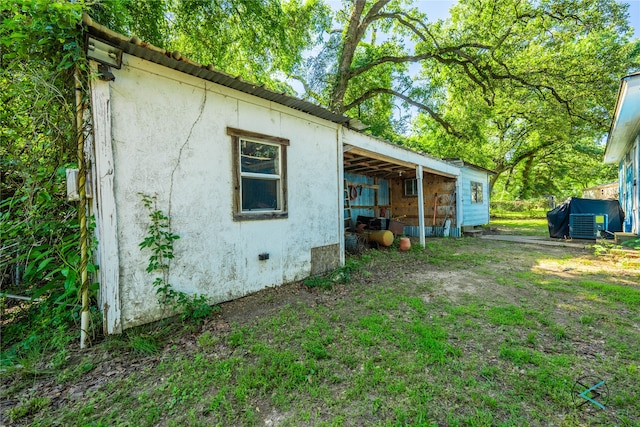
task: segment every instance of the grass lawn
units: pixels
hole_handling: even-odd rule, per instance
[[[547,219],[538,219],[492,218],[490,221],[489,227],[498,229],[501,233],[518,235],[539,236],[549,236]]]
[[[238,425],[301,426],[403,426],[640,425],[640,260],[631,254],[599,255],[573,248],[543,247],[473,238],[433,239],[405,254],[391,250],[371,251],[349,259],[346,267],[325,278],[274,288],[222,306],[222,311],[198,326],[164,322],[103,340],[88,351],[75,351],[64,368],[53,370],[47,367],[48,354],[2,373],[0,425],[48,425],[223,426]],[[603,411],[577,395],[585,389],[575,383],[591,386],[604,379],[609,396],[590,396],[606,405]]]

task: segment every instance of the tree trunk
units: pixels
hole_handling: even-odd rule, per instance
[[[367,13],[363,18],[364,9],[366,4],[366,0],[354,0],[349,19],[348,25],[343,37],[342,49],[339,57],[338,68],[331,94],[330,101],[330,109],[337,113],[342,113],[345,111],[344,104],[344,99],[350,79],[352,78],[352,72],[351,67],[355,54],[356,48],[364,36],[369,25],[375,20],[380,18],[379,12],[391,0],[379,0],[375,2]]]
[[[355,50],[360,40],[358,36],[361,16],[365,5],[365,1],[358,0],[353,2],[353,4],[347,28],[343,37],[342,49],[339,57],[338,68],[330,101],[330,109],[337,113],[344,113],[344,98],[350,77],[350,69],[355,54]]]

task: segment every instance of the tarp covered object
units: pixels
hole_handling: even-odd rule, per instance
[[[624,221],[624,213],[618,201],[619,200],[602,200],[578,198],[569,198],[563,203],[547,213],[548,226],[550,238],[568,238],[570,234],[570,214],[608,214],[608,231],[612,233],[622,231],[622,225]],[[607,233],[603,233],[603,237],[614,237]]]

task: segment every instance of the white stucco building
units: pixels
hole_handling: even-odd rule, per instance
[[[85,17],[90,65],[99,78],[90,80],[91,132],[86,151],[91,163],[92,208],[96,221],[99,298],[106,333],[119,333],[124,329],[159,319],[168,314],[159,303],[153,283],[154,276],[146,271],[150,254],[138,246],[147,234],[150,221],[142,200],[143,195],[156,197],[157,208],[170,217],[172,233],[178,234],[168,280],[177,291],[205,295],[212,304],[226,301],[263,289],[335,269],[344,263],[345,192],[357,192],[352,202],[371,209],[373,216],[386,218],[403,217],[406,224],[414,226],[423,244],[428,227],[448,217],[455,231],[464,223],[455,207],[461,201],[461,167],[395,145],[356,131],[357,122],[304,101],[253,85],[163,50],[113,32]],[[446,213],[434,200],[437,192],[449,194],[451,202]],[[350,182],[347,176],[366,179],[369,184]]]

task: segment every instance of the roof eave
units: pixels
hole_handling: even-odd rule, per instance
[[[122,50],[123,52],[154,63],[227,87],[277,103],[322,119],[350,127],[350,118],[341,114],[337,114],[317,105],[289,95],[272,91],[262,86],[245,82],[239,77],[235,77],[215,69],[210,65],[203,65],[190,60],[184,57],[178,52],[170,52],[166,50],[141,41],[136,37],[129,38],[93,21],[89,15],[83,14],[82,20],[88,34]]]
[[[604,163],[616,163],[620,161],[624,154],[627,146],[637,133],[640,122],[640,109],[633,104],[640,102],[640,72],[623,77],[621,81],[615,105],[614,115],[607,140],[604,157]]]

